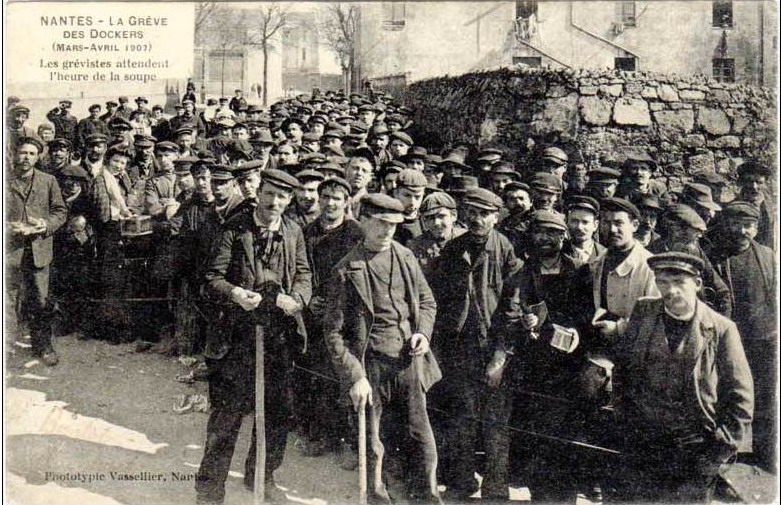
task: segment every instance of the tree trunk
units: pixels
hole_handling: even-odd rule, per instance
[[[263,54],[263,87],[262,91],[263,99],[262,103],[265,107],[268,103],[268,44],[265,40],[262,44]]]

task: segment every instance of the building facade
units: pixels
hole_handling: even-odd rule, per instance
[[[520,64],[534,67],[603,69],[610,68],[691,75],[700,74],[724,81],[774,86],[777,69],[777,5],[771,1],[719,1],[598,1],[432,2],[380,2],[362,3],[358,48],[362,79],[371,80],[380,86],[386,82],[410,81]]]

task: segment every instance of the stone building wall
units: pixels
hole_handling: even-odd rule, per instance
[[[639,72],[533,69],[501,69],[494,71],[431,79],[412,84],[405,93],[404,102],[415,109],[415,120],[425,142],[437,147],[447,147],[457,141],[476,142],[478,146],[494,145],[503,148],[522,170],[529,170],[535,153],[550,144],[557,144],[576,157],[579,153],[587,166],[594,167],[604,158],[623,159],[630,151],[645,151],[652,155],[661,167],[660,177],[673,189],[689,177],[704,171],[715,171],[730,178],[736,166],[746,159],[757,159],[776,165],[776,91],[766,88],[720,83],[705,78],[656,75]]]

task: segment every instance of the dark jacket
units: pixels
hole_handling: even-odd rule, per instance
[[[364,362],[374,315],[371,288],[362,246],[358,244],[336,266],[330,282],[329,295],[323,325],[323,330],[331,359],[344,385],[348,386],[365,377]],[[391,251],[400,265],[410,312],[410,324],[412,333],[422,333],[431,339],[436,313],[437,304],[416,259],[410,250],[393,241]],[[439,368],[429,352],[418,365],[418,374],[425,392],[438,380]]]
[[[215,301],[224,305],[223,318],[220,331],[210,333],[207,337],[205,356],[214,359],[221,359],[231,347],[231,327],[235,318],[243,316],[243,309],[232,302],[231,291],[236,286],[251,290],[255,288],[255,271],[256,267],[254,241],[254,230],[256,226],[253,213],[245,213],[226,223],[216,245],[206,274],[207,292]],[[283,217],[280,232],[282,237],[283,259],[283,270],[281,274],[281,291],[289,296],[299,295],[304,305],[308,304],[312,294],[311,281],[311,273],[307,259],[303,235],[299,226]],[[296,328],[300,337],[306,339],[306,331],[299,311],[292,323]]]
[[[7,192],[6,215],[6,222],[24,222],[31,217],[46,220],[47,225],[45,233],[26,237],[14,235],[8,242],[7,259],[9,264],[20,265],[23,250],[29,244],[31,248],[35,267],[40,268],[46,267],[51,263],[53,255],[53,235],[65,222],[68,211],[63,201],[60,188],[54,177],[34,168],[28,194],[21,193],[13,178],[9,179]]]
[[[733,452],[737,450],[752,419],[753,411],[753,382],[741,341],[741,337],[735,324],[702,303],[698,303],[690,332],[686,337],[691,366],[691,375],[686,382],[686,399],[698,412],[701,425],[692,427],[712,434],[716,443]],[[616,357],[615,380],[620,386],[621,395],[617,403],[618,411],[626,421],[632,423],[635,430],[658,430],[657,420],[638,418],[638,403],[644,400],[643,393],[648,381],[662,379],[648,376],[647,369],[650,349],[660,336],[665,338],[663,301],[659,299],[641,299],[636,303],[625,334],[619,343]]]

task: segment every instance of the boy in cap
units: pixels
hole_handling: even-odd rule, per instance
[[[257,195],[258,204],[252,212],[242,213],[226,223],[211,256],[206,276],[208,293],[223,309],[219,327],[207,335],[205,355],[210,372],[209,379],[210,414],[203,457],[195,484],[198,503],[222,503],[231,460],[243,416],[254,412],[255,399],[256,341],[262,338],[265,346],[265,437],[266,444],[265,497],[270,502],[285,500],[275,485],[274,473],[282,464],[286,446],[290,414],[285,394],[292,369],[291,357],[295,351],[294,343],[306,338],[301,312],[311,298],[311,275],[301,228],[283,216],[299,182],[293,176],[276,169],[265,170]],[[244,483],[250,490],[254,487],[256,438],[254,431],[245,465]]]
[[[778,343],[776,283],[777,275],[775,256],[773,250],[760,244],[754,239],[759,227],[760,211],[753,203],[736,200],[725,205],[720,218],[721,222],[709,248],[705,252],[719,274],[730,289],[732,300],[732,317],[740,333],[754,381],[756,408],[752,428],[753,450],[757,463],[768,471],[777,472],[776,445],[778,437],[776,428],[777,410],[776,386],[778,381],[778,366],[777,353]]]
[[[457,224],[457,205],[455,200],[445,192],[435,191],[424,198],[419,209],[420,220],[423,232],[421,235],[410,240],[408,246],[420,263],[424,275],[429,276],[433,263],[440,255],[442,250],[448,242],[466,232],[466,230]]]
[[[421,203],[423,199],[427,182],[426,178],[420,171],[408,168],[401,170],[397,178],[395,187],[392,196],[401,202],[404,208],[404,221],[397,226],[394,240],[401,244],[406,246],[413,239],[421,235],[422,230],[418,214]]]
[[[393,240],[396,225],[404,220],[402,203],[387,195],[374,193],[364,197],[359,221],[364,234],[362,242],[348,253],[335,268],[330,285],[323,327],[330,356],[343,385],[349,388],[349,395],[355,409],[362,409],[368,403],[371,435],[369,460],[371,480],[370,500],[386,503],[401,499],[439,502],[437,483],[437,448],[427,413],[426,392],[442,376],[430,349],[436,309],[436,302],[417,261],[410,251]]]
[[[702,260],[682,252],[668,252],[650,256],[648,266],[654,270],[656,287],[661,298],[640,300],[636,303],[623,338],[617,343],[614,375],[622,386],[617,405],[622,453],[610,474],[615,477],[616,501],[639,503],[661,503],[677,501],[688,503],[709,503],[715,486],[720,466],[736,454],[752,418],[753,396],[751,375],[737,326],[699,301],[698,293],[702,288]]]
[[[494,230],[503,202],[498,196],[484,188],[475,188],[466,191],[462,204],[467,232],[447,243],[429,275],[438,304],[435,349],[442,365],[443,379],[432,398],[441,412],[437,421],[442,450],[442,476],[449,496],[456,502],[466,501],[479,487],[473,475],[477,469],[475,455],[478,442],[478,427],[483,418],[484,386],[476,377],[482,377],[490,355],[488,335],[491,327],[491,322],[506,280],[521,267],[521,261],[516,258],[512,245],[505,236]]]

